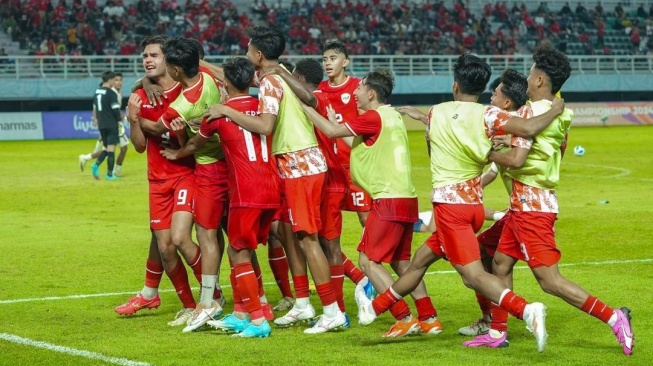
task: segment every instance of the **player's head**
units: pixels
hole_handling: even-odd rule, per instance
[[[237,58],[232,58],[225,61],[222,66],[224,71],[225,79],[225,85],[228,91],[232,88],[240,92],[248,91],[250,85],[255,74],[255,69],[252,63],[247,58],[241,57],[235,57]]]
[[[143,62],[143,66],[148,77],[158,77],[166,73],[166,66],[163,54],[163,46],[170,37],[163,35],[157,35],[155,36],[146,36],[141,43]]]
[[[462,94],[478,96],[483,93],[491,76],[491,68],[485,61],[474,55],[468,53],[462,55],[458,58],[454,67],[454,83],[453,88],[454,96]]]
[[[529,95],[532,99],[535,93],[537,98],[537,92],[543,89],[553,95],[557,93],[565,82],[569,77],[571,73],[571,66],[567,57],[561,52],[554,48],[550,42],[544,42],[535,49],[533,56],[534,63],[531,68],[528,78]]]
[[[349,64],[350,61],[348,51],[345,45],[339,41],[330,41],[325,43],[322,49],[322,61],[324,69],[329,78],[335,78],[343,74],[345,69]]]
[[[293,75],[299,79],[307,83],[316,88],[319,85],[323,78],[323,71],[322,67],[319,62],[314,59],[308,58],[301,60],[297,62],[295,67],[293,71]]]
[[[266,60],[275,61],[281,56],[285,49],[286,41],[284,35],[279,29],[267,27],[260,26],[249,29],[250,42],[249,40],[248,47],[247,56],[257,68],[260,68],[262,62]]]
[[[118,72],[115,72],[114,75],[113,79],[112,77],[113,86],[116,90],[120,91],[123,85],[123,77],[122,73]]]
[[[501,78],[499,77],[497,77],[489,84],[488,89],[490,93],[493,93],[499,85],[501,82]]]
[[[175,37],[170,39],[163,45],[163,51],[167,66],[168,74],[176,81],[181,81],[184,77],[191,78],[196,76],[199,71],[199,52],[197,46],[191,40],[180,37]]]
[[[108,70],[102,73],[102,83],[105,84],[113,80],[113,78],[115,74],[113,71]]]
[[[376,102],[380,104],[385,104],[392,93],[394,86],[394,78],[388,69],[383,68],[379,68],[367,74],[360,82],[354,94],[358,108],[369,111],[371,102]]]
[[[508,68],[504,71],[499,79],[500,83],[493,91],[491,99],[491,104],[507,111],[516,111],[525,104],[528,98],[527,93],[528,83],[526,77],[522,74],[513,69]]]
[[[205,56],[205,53],[203,45],[197,40],[193,38],[189,38],[188,40],[197,48],[199,55],[200,60],[203,60]]]

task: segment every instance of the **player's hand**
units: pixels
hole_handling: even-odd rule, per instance
[[[221,104],[215,104],[210,107],[209,108],[203,117],[207,119],[207,121],[220,118],[224,116],[226,116],[227,107]]]
[[[160,154],[164,157],[169,160],[177,160],[177,156],[178,150],[174,150],[169,148],[164,148],[166,149],[160,150]]]
[[[151,84],[145,85],[144,82],[143,89],[147,96],[149,103],[153,105],[162,105],[164,99],[168,99],[164,91],[161,87],[156,84]]]
[[[193,131],[194,130],[199,130],[199,129],[201,126],[203,119],[201,118],[196,118],[188,121],[187,123]]]
[[[177,117],[170,122],[170,129],[173,131],[180,131],[185,129],[186,125],[186,124],[185,120],[181,117]]]
[[[407,114],[410,117],[416,120],[423,121],[421,122],[426,123],[427,118],[427,114],[412,106],[403,106],[397,108],[396,107],[397,111],[403,114]]]
[[[128,101],[127,113],[127,117],[130,123],[139,123],[139,113],[142,103],[142,101],[139,95],[135,93],[132,93]]]
[[[493,146],[493,150],[497,151],[507,147],[511,147],[511,139],[512,139],[510,135],[501,135],[499,136],[494,136],[492,139]]]
[[[326,109],[327,113],[327,116],[328,120],[335,124],[338,124],[337,117],[336,113],[333,107],[329,104]]]
[[[552,107],[551,108],[556,111],[559,114],[563,112],[565,105],[564,100],[565,99],[556,97],[553,101],[552,103]]]

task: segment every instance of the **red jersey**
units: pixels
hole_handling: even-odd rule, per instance
[[[195,164],[194,158],[190,156],[183,159],[172,161],[167,159],[160,154],[164,147],[170,145],[178,147],[179,143],[173,131],[170,131],[164,134],[156,136],[147,133],[143,133],[146,139],[148,174],[148,180],[165,180],[193,173]],[[156,104],[150,104],[143,89],[138,89],[136,92],[140,97],[143,102],[140,109],[139,116],[150,121],[158,121],[168,108],[170,102],[175,100],[180,94],[182,89],[181,84],[177,83],[171,88],[165,91],[167,98],[162,98],[162,105]]]
[[[356,102],[354,97],[354,93],[360,82],[360,79],[348,75],[345,82],[337,86],[330,85],[328,80],[322,81],[318,86],[318,90],[322,91],[327,97],[335,111],[338,118],[339,123],[351,121],[358,117],[358,111]],[[350,154],[351,148],[340,139],[337,139],[337,154],[342,165],[348,170],[350,165]]]
[[[323,132],[316,128],[315,131],[319,146],[322,151],[327,163],[328,170],[327,171],[326,184],[325,188],[327,192],[346,192],[348,187],[348,182],[347,177],[337,155],[338,150],[335,140],[328,137]],[[326,108],[331,104],[322,91],[316,90],[313,93],[317,100],[316,111],[326,118],[328,118],[327,110]]]
[[[223,117],[202,124],[198,133],[207,139],[217,133],[220,138],[228,167],[230,207],[245,207],[265,209],[270,208],[277,208],[280,204],[279,177],[274,168],[270,154],[271,148],[271,140],[262,135],[245,130],[227,118]],[[250,96],[242,96],[229,99],[226,105],[242,113],[249,115],[258,115],[259,100]]]

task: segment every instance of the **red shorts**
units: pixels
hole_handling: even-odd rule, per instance
[[[445,253],[444,249],[440,243],[440,241],[438,238],[437,229],[435,233],[434,231],[427,239],[424,243],[427,247],[429,247],[434,254],[445,259],[446,260],[448,260]]]
[[[227,228],[227,234],[230,246],[237,251],[245,249],[250,249],[255,250],[259,244],[263,244],[267,243],[270,227],[277,209],[276,208],[268,209],[264,209],[244,207],[232,207],[230,210]]]
[[[193,211],[193,216],[196,223],[208,230],[217,229],[220,225],[224,209],[227,203],[228,188],[227,165],[224,159],[210,164],[197,164],[195,170],[195,193]]]
[[[288,214],[288,208],[287,201],[285,197],[285,194],[282,188],[280,198],[280,206],[277,210],[276,214],[275,215],[275,220],[278,220],[283,222],[290,223],[290,220]]]
[[[413,224],[417,219],[417,198],[412,199],[378,199],[373,201],[370,212],[364,228],[362,237],[357,250],[366,254],[369,259],[375,262],[388,263],[395,261],[410,260],[411,254],[411,246],[413,235]],[[409,216],[414,216],[412,221],[405,218]],[[390,206],[394,206],[391,213]]]
[[[161,230],[170,229],[171,225],[172,216],[174,212],[181,211],[192,212],[192,207],[194,192],[194,183],[195,179],[193,174],[189,174],[183,176],[165,180],[157,180],[149,181],[149,194],[150,228],[153,230]]]
[[[492,257],[494,257],[496,251],[502,234],[503,229],[510,213],[510,211],[499,220],[495,222],[489,227],[478,235],[477,238],[479,245],[483,246],[486,252]]]
[[[371,196],[365,191],[361,188],[351,183],[349,187],[349,192],[348,196],[343,205],[342,210],[346,211],[361,212],[365,212],[370,211],[372,202]]]
[[[320,207],[320,215],[322,223],[322,228],[318,232],[318,236],[328,240],[332,240],[341,236],[342,230],[342,215],[341,208],[346,198],[346,192],[325,192]]]
[[[288,220],[291,224],[293,232],[305,232],[308,234],[316,234],[322,227],[322,223],[320,217],[320,202],[322,198],[323,186],[326,177],[326,173],[314,174],[316,175],[304,176],[298,178],[284,179],[284,189],[288,210]]]
[[[556,245],[554,234],[554,224],[558,214],[553,213],[531,212],[511,211],[506,222],[499,242],[498,251],[510,256],[524,261],[528,263],[529,267],[534,268],[553,265],[559,262],[561,254]]]
[[[482,227],[484,220],[485,212],[482,204],[459,204],[433,203],[436,227],[437,227],[436,233],[441,247],[452,265],[466,265],[480,259],[480,252],[478,243],[475,233]]]

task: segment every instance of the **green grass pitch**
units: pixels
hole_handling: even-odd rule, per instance
[[[87,140],[0,142],[0,365],[154,364],[159,365],[295,365],[306,364],[329,365],[534,365],[546,364],[565,365],[649,365],[653,360],[650,344],[653,337],[653,311],[651,305],[652,262],[653,164],[651,145],[652,127],[572,128],[567,156],[563,160],[559,196],[561,211],[556,227],[557,242],[563,253],[561,272],[612,306],[630,306],[637,346],[633,357],[625,357],[608,326],[540,290],[527,268],[516,269],[515,290],[530,300],[547,304],[549,343],[544,353],[536,353],[535,342],[520,320],[510,319],[510,347],[505,349],[466,349],[460,345],[466,338],[458,335],[456,330],[478,318],[479,313],[473,292],[465,287],[446,261],[434,265],[425,279],[446,331],[439,335],[389,339],[380,338],[393,322],[389,315],[384,315],[366,328],[357,324],[352,282],[345,281],[346,302],[353,326],[347,331],[315,336],[303,335],[302,328],[274,329],[270,339],[235,339],[208,330],[186,335],[166,324],[181,307],[166,276],[162,282],[162,306],[157,310],[145,311],[130,318],[120,318],[112,309],[142,288],[149,237],[145,157],[130,150],[124,165],[124,178],[119,182],[93,181],[89,165],[83,174],[77,167],[77,154],[88,152],[95,142]],[[430,177],[422,132],[409,133],[414,177],[422,210],[429,210]],[[344,250],[355,260],[355,249],[361,230],[354,215],[346,214],[342,241]],[[486,205],[496,209],[507,208],[507,194],[497,181],[485,190]],[[265,249],[259,251],[269,301],[276,304],[280,296],[267,265]],[[223,264],[220,277],[229,299],[228,266]],[[576,158],[571,151],[576,144],[586,147],[586,156]],[[416,249],[427,235],[417,234],[412,245]],[[318,309],[319,301],[315,296],[311,299]],[[199,286],[190,275],[194,289]]]

